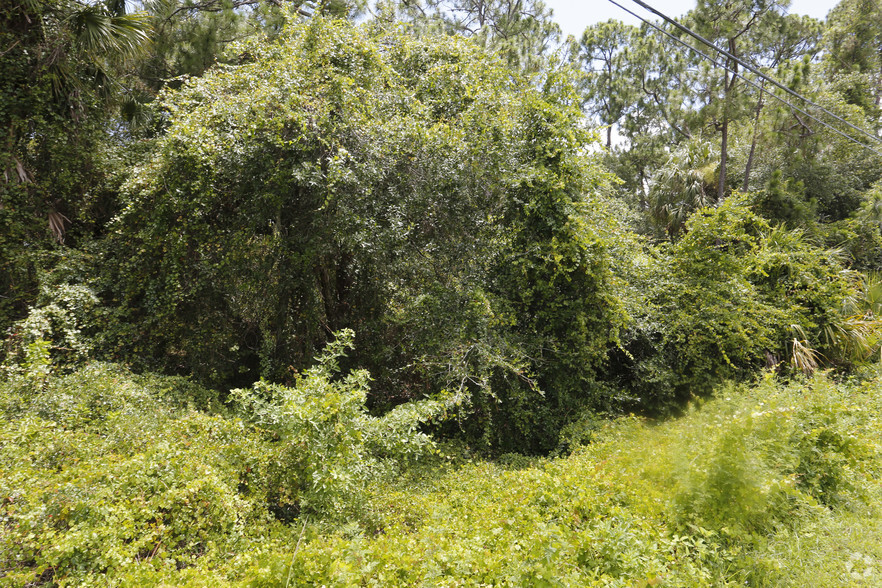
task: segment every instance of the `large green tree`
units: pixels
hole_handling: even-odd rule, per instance
[[[577,46],[572,49],[584,75],[580,89],[586,109],[606,127],[606,145],[608,150],[612,148],[614,128],[627,113],[635,100],[636,91],[629,62],[629,58],[638,37],[636,29],[614,19],[586,28]]]
[[[578,408],[604,401],[593,381],[625,318],[611,267],[614,250],[625,250],[621,229],[601,197],[609,178],[586,155],[595,136],[584,129],[567,79],[550,80],[543,91],[513,74],[503,63],[461,38],[415,38],[355,28],[343,22],[316,18],[290,27],[277,42],[243,45],[250,59],[191,80],[164,101],[170,127],[156,143],[152,158],[135,170],[103,261],[108,301],[119,301],[118,353],[220,384],[259,376],[283,381],[310,363],[331,332],[349,326],[358,333],[357,358],[377,377],[372,402],[385,405],[446,388],[470,412],[469,429],[492,445],[536,451],[556,444],[555,432]]]
[[[383,0],[377,3],[378,16],[381,21],[401,21],[410,24],[413,30],[434,33],[440,32],[465,36],[497,53],[510,65],[518,69],[534,73],[543,69],[560,35],[560,28],[553,20],[553,11],[540,0]]]
[[[710,2],[700,0],[689,16],[697,32],[716,46],[725,50],[729,55],[714,56],[720,65],[711,67],[707,62],[702,63],[701,69],[705,71],[704,92],[707,101],[706,112],[720,138],[717,198],[722,200],[728,192],[727,177],[728,171],[730,124],[738,115],[738,109],[743,107],[743,101],[738,100],[742,84],[737,76],[744,68],[738,63],[743,60],[755,66],[757,50],[761,47],[758,32],[771,25],[767,21],[777,15],[789,5],[789,0],[727,0],[723,2]]]
[[[879,108],[882,101],[882,4],[877,0],[843,0],[829,14],[824,36],[826,76],[851,104],[856,104],[872,115],[878,127]]]

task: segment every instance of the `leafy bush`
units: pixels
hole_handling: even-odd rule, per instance
[[[876,445],[876,434],[871,428],[876,421],[875,407],[869,410],[865,406],[867,390],[850,386],[837,386],[821,376],[783,386],[769,377],[751,388],[727,386],[718,391],[719,398],[704,405],[681,423],[668,427],[665,443],[670,443],[673,460],[654,471],[677,488],[673,495],[672,505],[681,522],[724,531],[738,538],[771,533],[780,525],[796,524],[802,517],[815,514],[818,507],[854,507],[866,501],[879,463]]]
[[[0,567],[10,585],[42,584],[83,585],[102,575],[138,577],[146,583],[152,569],[162,577],[170,570],[216,564],[232,551],[246,550],[270,536],[287,533],[276,519],[288,522],[301,511],[326,525],[353,515],[368,517],[365,487],[385,481],[396,468],[434,450],[432,439],[417,430],[420,423],[436,416],[446,405],[432,400],[403,406],[382,417],[370,417],[363,408],[369,376],[361,370],[334,381],[344,350],[352,345],[353,333],[345,330],[293,389],[258,382],[252,390],[235,391],[245,415],[256,427],[229,413],[211,393],[181,377],[136,376],[113,365],[91,364],[67,376],[55,376],[40,364],[38,373],[17,376],[0,385],[0,411],[5,416],[0,431],[0,514],[4,530],[0,538]]]
[[[745,204],[745,197],[733,195],[716,208],[699,210],[688,220],[686,235],[674,244],[662,246],[652,271],[656,279],[649,287],[649,304],[640,311],[639,329],[630,333],[626,347],[631,355],[623,359],[625,383],[629,385],[644,409],[664,408],[666,402],[676,405],[684,396],[706,394],[724,380],[747,378],[764,367],[810,371],[823,364],[844,367],[865,361],[874,346],[879,324],[869,313],[850,310],[851,300],[860,297],[861,281],[857,274],[846,269],[841,252],[816,246],[802,230],[771,226]]]
[[[191,566],[203,557],[241,542],[249,526],[266,520],[265,508],[239,491],[264,452],[261,442],[240,420],[214,416],[181,406],[193,392],[202,393],[182,379],[135,377],[118,367],[94,364],[67,376],[48,379],[44,388],[34,389],[26,379],[11,380],[0,387],[0,406],[5,417],[0,432],[0,492],[4,529],[0,551],[0,564],[10,585],[51,582],[63,585],[79,585],[95,574],[118,574],[140,563]]]
[[[403,460],[416,458],[434,447],[430,437],[416,430],[419,424],[437,415],[445,407],[441,402],[423,401],[401,406],[383,417],[373,417],[366,413],[364,405],[368,391],[369,373],[356,369],[341,379],[333,380],[339,370],[339,360],[353,344],[354,332],[344,329],[317,360],[316,364],[299,377],[294,388],[259,381],[250,389],[233,390],[232,397],[243,406],[243,413],[259,427],[272,433],[273,448],[266,458],[268,496],[277,515],[289,520],[300,513],[341,518],[352,514],[364,500],[364,489],[368,483],[389,474],[394,465]]]
[[[9,328],[0,348],[0,369],[8,378],[36,374],[34,367],[35,351],[43,347],[46,355],[39,360],[44,362],[46,369],[69,372],[90,359],[105,358],[114,354],[105,345],[105,335],[102,331],[108,324],[108,310],[96,293],[96,281],[92,275],[94,259],[86,247],[80,250],[67,249],[39,255],[37,261],[42,268],[37,274],[38,290],[24,316]]]

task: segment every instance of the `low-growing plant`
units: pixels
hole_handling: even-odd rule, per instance
[[[869,466],[878,467],[872,438],[860,433],[869,417],[849,386],[836,386],[823,375],[781,386],[770,377],[752,387],[728,385],[717,392],[721,397],[705,406],[677,427],[682,438],[674,444],[672,470],[663,474],[676,488],[670,503],[682,524],[704,526],[743,539],[770,533],[780,525],[791,525],[819,508],[858,504],[864,502],[870,478]]]
[[[71,260],[55,260],[57,275],[47,271],[41,272],[39,280],[40,288],[33,305],[28,307],[26,316],[12,324],[0,344],[0,376],[17,377],[29,374],[36,378],[35,361],[42,363],[47,374],[50,366],[69,370],[83,364],[92,357],[95,342],[89,331],[96,327],[101,309],[100,301],[90,286],[68,274],[77,274],[65,264],[76,265],[77,259]]]
[[[864,381],[836,382],[824,373],[785,383],[772,374],[753,385],[727,385],[677,419],[656,424],[634,416],[596,423],[589,415],[567,435],[569,456],[549,460],[508,454],[497,463],[476,460],[467,450],[446,460],[411,460],[434,447],[419,425],[444,411],[444,402],[403,405],[382,417],[369,416],[362,404],[369,378],[363,371],[340,375],[341,354],[351,345],[351,333],[345,331],[290,389],[263,383],[237,393],[239,413],[255,421],[250,425],[209,399],[210,394],[183,379],[132,374],[119,367],[93,364],[65,376],[49,375],[42,387],[30,387],[21,379],[0,384],[0,564],[4,584],[12,586],[136,585],[141,586],[604,586],[877,586],[882,545],[874,536],[882,503],[879,377],[869,370]],[[283,524],[267,510],[286,516],[301,515],[295,524]]]
[[[177,568],[192,566],[243,543],[253,529],[264,529],[270,521],[259,494],[248,490],[258,482],[253,473],[266,451],[262,441],[240,420],[195,411],[179,400],[171,403],[168,398],[193,386],[180,378],[134,376],[118,366],[92,364],[66,376],[46,376],[42,386],[32,386],[33,373],[0,384],[0,411],[4,416],[0,429],[0,565],[6,586],[46,585],[77,586],[96,583],[101,575],[117,576],[141,565]]]
[[[444,405],[437,401],[423,401],[402,406],[381,417],[370,416],[364,408],[371,378],[366,370],[355,370],[339,378],[339,361],[353,345],[354,332],[344,328],[316,360],[316,364],[297,377],[296,384],[291,387],[259,381],[250,389],[236,389],[230,393],[249,420],[269,433],[273,448],[266,460],[267,490],[274,512],[283,520],[291,520],[302,512],[340,518],[351,515],[363,501],[363,492],[367,483],[389,472],[400,459],[416,457],[435,447],[431,438],[417,427],[443,410]]]

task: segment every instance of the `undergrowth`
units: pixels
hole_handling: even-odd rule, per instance
[[[878,586],[882,581],[882,543],[879,379],[838,383],[825,376],[786,383],[769,376],[751,386],[726,386],[678,419],[658,424],[629,416],[591,429],[590,440],[565,457],[542,459],[509,456],[495,463],[477,460],[463,447],[440,450],[418,430],[418,423],[437,416],[442,405],[428,405],[418,414],[375,419],[360,408],[368,375],[334,378],[335,362],[346,339],[292,389],[271,389],[261,384],[226,406],[184,379],[133,375],[120,367],[95,364],[67,376],[11,377],[0,388],[0,502],[0,581],[8,586],[685,586]]]

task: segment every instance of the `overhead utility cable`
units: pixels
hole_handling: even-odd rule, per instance
[[[819,109],[830,116],[845,124],[851,128],[867,136],[878,142],[882,142],[882,139],[851,123],[780,83],[726,50],[719,47],[707,39],[699,35],[683,25],[658,11],[641,0],[631,0],[635,3],[660,17],[680,30],[710,47],[719,53],[741,65],[741,66],[795,97]]]
[[[794,105],[739,73],[735,70],[717,61],[712,57],[671,34],[654,23],[642,17],[613,0],[608,0],[613,4],[681,45],[689,49],[718,67],[722,67],[763,93],[771,97],[785,105],[801,113],[850,141],[882,157],[882,152],[881,152],[845,133],[824,121],[819,119],[813,115],[799,107]]]

